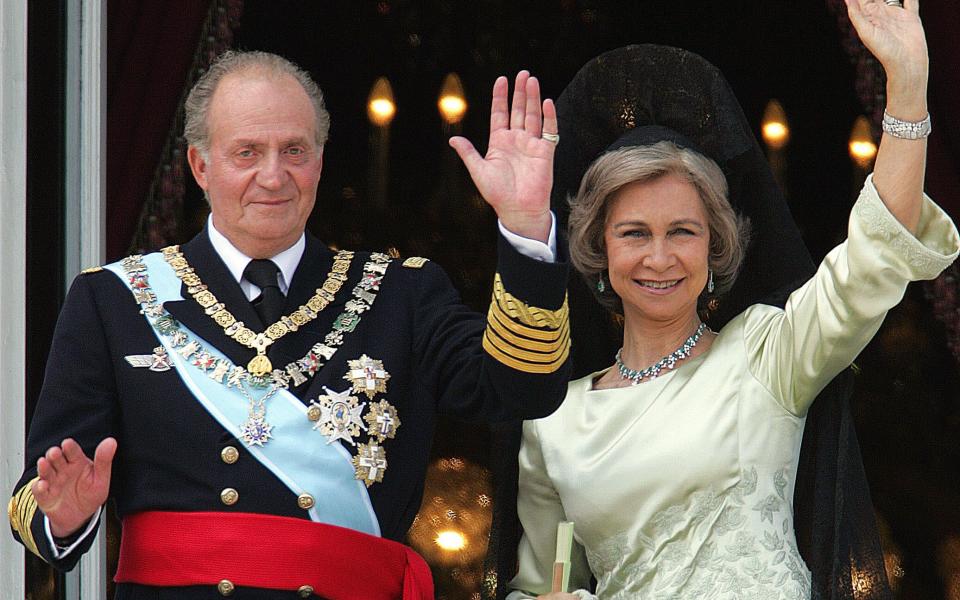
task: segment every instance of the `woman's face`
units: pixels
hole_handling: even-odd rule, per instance
[[[611,200],[604,229],[610,284],[623,301],[625,317],[629,320],[637,319],[663,323],[696,318],[697,300],[706,285],[708,275],[709,227],[707,214],[696,188],[674,174],[667,174],[653,180],[632,183],[622,188]]]

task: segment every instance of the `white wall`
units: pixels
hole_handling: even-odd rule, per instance
[[[0,497],[6,500],[22,470],[25,409],[24,401],[25,327],[26,151],[26,48],[27,10],[25,2],[1,2],[0,7],[0,216],[0,342],[0,491]],[[24,598],[24,550],[14,540],[7,526],[0,529],[0,588],[7,598]]]
[[[23,467],[25,426],[25,350],[26,150],[27,2],[4,1],[0,3],[0,387],[0,499],[11,491]],[[83,267],[102,263],[105,255],[105,94],[106,0],[67,0],[67,54],[65,167],[67,196],[65,200],[66,244],[65,267],[68,282]],[[69,600],[106,599],[105,535],[101,537],[67,581],[66,595]],[[5,598],[24,598],[24,551],[4,526],[0,531],[0,590]]]

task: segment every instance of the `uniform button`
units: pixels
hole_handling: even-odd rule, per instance
[[[221,458],[223,462],[229,465],[236,463],[239,458],[239,452],[236,447],[232,446],[227,446],[222,449],[221,454]]]
[[[307,411],[307,416],[309,420],[314,422],[319,421],[322,415],[322,412],[319,406],[314,405],[310,407]]]
[[[298,496],[298,506],[302,509],[309,510],[315,506],[315,501],[314,497],[309,494],[305,493]]]
[[[239,495],[235,489],[231,488],[226,488],[221,491],[220,496],[222,503],[228,506],[232,506],[238,501]]]
[[[217,586],[218,592],[223,596],[229,596],[233,593],[235,589],[235,585],[231,581],[224,579],[219,582]]]
[[[302,598],[307,598],[311,596],[314,592],[314,588],[309,585],[303,585],[297,590],[298,595]]]

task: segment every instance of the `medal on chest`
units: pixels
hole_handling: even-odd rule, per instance
[[[327,438],[327,445],[341,439],[352,446],[356,445],[353,438],[360,435],[361,430],[366,431],[366,427],[360,415],[367,404],[359,402],[357,396],[351,396],[349,390],[336,392],[324,386],[326,393],[311,401],[307,417],[316,422],[312,429],[317,430]]]
[[[386,393],[386,382],[390,377],[389,373],[384,369],[382,361],[372,359],[363,353],[359,359],[348,361],[349,370],[342,378],[352,383],[352,391],[356,393],[365,393],[370,400],[378,393]]]
[[[385,399],[373,401],[375,395],[386,393],[386,382],[390,377],[382,362],[363,353],[359,358],[347,361],[349,371],[342,377],[351,383],[351,387],[340,392],[324,387],[325,394],[311,401],[307,413],[307,418],[316,423],[313,428],[326,436],[328,444],[341,439],[357,449],[352,459],[356,479],[364,481],[367,487],[382,480],[387,467],[386,451],[382,444],[386,440],[395,438],[400,422],[397,409]],[[359,402],[360,393],[366,395],[370,402]],[[368,438],[364,443],[358,439],[363,433]]]

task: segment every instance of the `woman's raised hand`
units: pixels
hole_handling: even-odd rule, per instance
[[[919,92],[925,93],[928,67],[928,57],[926,41],[919,14],[919,0],[905,0],[902,8],[898,3],[888,4],[883,0],[846,0],[849,16],[862,42],[884,67],[889,83],[903,86],[920,87]]]

